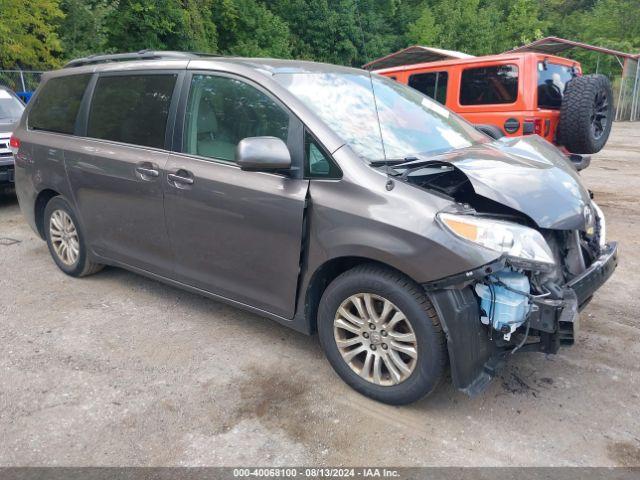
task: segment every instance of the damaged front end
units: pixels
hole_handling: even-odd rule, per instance
[[[456,238],[496,252],[498,258],[490,264],[424,285],[442,321],[447,336],[452,378],[455,386],[471,396],[482,391],[508,356],[518,351],[537,351],[553,355],[562,346],[573,345],[578,327],[578,313],[588,302],[596,290],[611,276],[617,265],[617,244],[605,242],[606,230],[604,217],[573,171],[547,155],[540,155],[535,142],[518,145],[515,152],[502,146],[495,148],[481,147],[426,161],[416,159],[395,169],[396,178],[454,200],[454,206],[438,215],[438,224]]]

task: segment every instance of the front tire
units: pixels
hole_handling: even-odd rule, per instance
[[[432,392],[442,379],[447,363],[446,340],[436,313],[421,287],[410,279],[391,269],[374,265],[363,265],[348,271],[339,276],[328,286],[323,295],[318,314],[318,329],[321,345],[332,367],[345,382],[362,394],[388,404],[399,405],[411,403]]]
[[[92,262],[88,259],[86,242],[81,228],[73,209],[64,198],[58,196],[51,199],[45,207],[43,228],[50,253],[57,266],[66,274],[75,277],[83,277],[97,272],[102,269],[103,265]]]

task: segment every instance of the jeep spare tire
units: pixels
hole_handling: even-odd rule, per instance
[[[610,81],[603,75],[594,74],[575,77],[567,83],[562,102],[558,130],[558,143],[564,146],[572,153],[591,154],[598,152],[603,148],[609,136],[613,118],[612,100],[613,96]]]

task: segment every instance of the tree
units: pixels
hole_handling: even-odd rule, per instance
[[[242,56],[268,56],[284,58],[289,58],[291,54],[291,46],[289,40],[290,33],[286,23],[263,4],[255,0],[217,0],[212,7],[212,17],[218,28],[220,39],[220,50],[224,53]]]
[[[441,32],[440,26],[436,24],[435,18],[430,8],[428,7],[424,7],[419,18],[408,26],[407,36],[408,43],[413,44],[430,46],[438,44],[438,38]]]
[[[116,7],[108,15],[106,21],[108,32],[108,47],[117,51],[133,51],[145,49],[203,50],[217,51],[217,32],[210,15],[210,6],[207,0],[186,0],[184,4],[176,0],[121,0]]]
[[[62,49],[61,43],[57,33],[57,25],[63,17],[58,0],[0,0],[0,68],[9,69],[19,67],[41,69],[45,69],[57,66],[61,63]]]
[[[107,51],[107,40],[108,34],[105,23],[107,17],[114,8],[113,3],[108,0],[62,0],[60,6],[65,15],[60,26],[60,39],[67,58],[75,58]]]
[[[501,51],[509,50],[532,41],[544,37],[543,32],[547,29],[548,23],[541,19],[541,14],[538,3],[530,0],[506,0],[499,8],[502,13],[502,18],[499,23],[500,27],[496,29],[496,47]]]

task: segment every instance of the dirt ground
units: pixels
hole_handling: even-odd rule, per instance
[[[608,217],[608,237],[622,243],[619,269],[582,314],[582,333],[577,345],[554,356],[530,353],[516,355],[484,394],[472,400],[446,384],[430,397],[412,406],[396,408],[376,403],[350,390],[334,373],[324,359],[316,337],[306,337],[270,321],[115,268],[82,280],[62,275],[50,258],[45,244],[25,225],[14,196],[4,196],[0,205],[0,465],[234,465],[475,466],[512,465],[640,466],[640,124],[616,124],[606,150],[596,156],[583,178]]]

